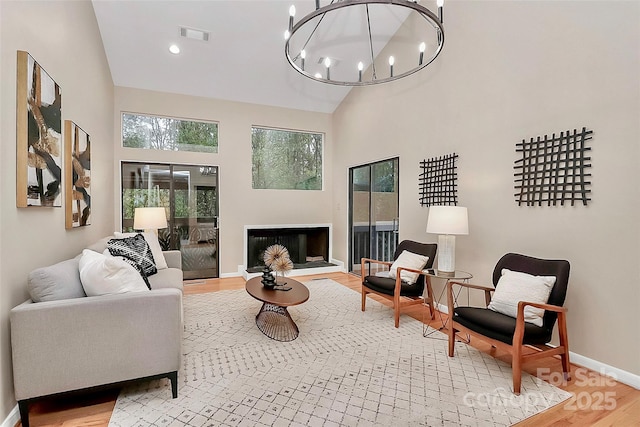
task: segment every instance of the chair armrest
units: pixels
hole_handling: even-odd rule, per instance
[[[567,309],[564,307],[548,304],[523,301],[519,301],[518,304],[516,320],[516,327],[513,338],[513,345],[522,345],[524,334],[525,323],[524,318],[524,310],[526,306],[531,306],[558,313],[558,319],[564,319]],[[563,324],[564,320],[562,320]]]
[[[484,290],[485,302],[486,306],[488,306],[490,302],[491,298],[491,292],[495,291],[495,288],[487,286],[482,285],[478,285],[464,282],[454,281],[449,281],[447,284],[447,302],[448,312],[453,316],[454,305],[453,290],[453,286],[456,285],[472,289]]]
[[[518,301],[518,313],[522,312],[524,316],[524,310],[525,306],[530,306],[542,309],[559,313],[564,313],[568,311],[567,308],[550,304],[540,303],[522,301]]]
[[[384,265],[391,266],[392,263],[384,261],[376,260],[368,258],[361,258],[361,277],[363,285],[366,277],[365,272],[366,271],[365,266],[368,263],[372,264],[371,263]]]
[[[376,260],[368,258],[361,258],[361,262],[362,264],[367,263],[372,263],[385,265],[390,266],[392,265],[392,262],[391,262]]]
[[[178,250],[170,250],[168,251],[163,251],[163,254],[168,267],[173,268],[182,269],[182,261],[181,252]]]
[[[470,288],[483,290],[488,291],[495,291],[495,288],[487,286],[481,285],[477,285],[469,283],[454,281],[449,281],[447,286],[457,285]]]

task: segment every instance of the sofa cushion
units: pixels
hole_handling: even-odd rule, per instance
[[[158,270],[158,273],[152,276],[148,277],[150,284],[152,289],[173,288],[178,289],[181,291],[183,290],[183,274],[182,270],[175,268],[166,268],[168,269]]]
[[[96,296],[129,292],[148,291],[147,286],[138,272],[133,266],[123,260],[116,257],[109,257],[91,250],[84,249],[79,262],[80,278],[85,292],[87,296]]]
[[[116,256],[115,258],[121,259],[134,267],[138,272],[141,276],[148,288],[151,289],[151,286],[147,276],[142,267],[142,266],[137,263],[133,259],[123,256]],[[112,257],[111,253],[110,253],[109,249],[105,249],[102,254],[108,257]]]
[[[136,234],[140,234],[143,236],[150,248],[154,259],[155,264],[158,270],[164,269],[168,267],[167,263],[164,257],[162,249],[159,242],[158,237],[155,233],[150,232],[136,233],[127,233],[115,232],[114,236],[118,239],[135,236]]]
[[[157,268],[149,245],[141,234],[136,234],[135,236],[118,239],[112,239],[107,242],[107,247],[112,256],[121,256],[132,259],[135,263],[139,265],[147,276],[150,276],[157,273]]]
[[[28,280],[28,291],[33,302],[51,301],[74,298],[85,297],[86,295],[81,282],[79,271],[79,265],[80,255],[75,258],[63,261],[53,265],[36,269],[29,273]]]

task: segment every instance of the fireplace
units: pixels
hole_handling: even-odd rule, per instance
[[[295,269],[312,268],[334,266],[330,261],[330,227],[326,225],[306,225],[302,226],[294,225],[290,226],[271,226],[265,227],[259,226],[246,228],[246,272],[253,273],[261,271],[264,266],[263,255],[266,248],[274,244],[281,244],[287,248]]]

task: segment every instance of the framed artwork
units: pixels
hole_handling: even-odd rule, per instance
[[[88,134],[73,122],[69,120],[65,120],[65,184],[65,226],[68,229],[90,225],[91,200],[90,189],[91,178],[90,147],[90,138]]]
[[[62,207],[62,195],[61,98],[61,89],[39,64],[25,51],[17,51],[17,195],[16,199],[17,207],[39,206]]]

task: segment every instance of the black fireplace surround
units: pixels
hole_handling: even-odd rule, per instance
[[[264,266],[263,254],[266,248],[274,244],[279,244],[287,248],[295,268],[308,268],[329,266],[334,264],[329,263],[329,227],[293,227],[289,228],[259,228],[247,230],[247,272],[260,272]]]

